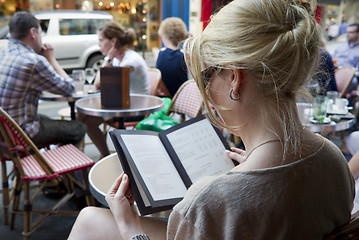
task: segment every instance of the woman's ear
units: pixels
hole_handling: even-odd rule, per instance
[[[116,46],[118,39],[116,38],[112,38],[111,41],[112,47],[116,48],[118,46]]]
[[[233,95],[238,95],[239,93],[240,85],[242,81],[242,74],[241,70],[237,69],[232,69],[231,78],[231,83],[233,91]]]

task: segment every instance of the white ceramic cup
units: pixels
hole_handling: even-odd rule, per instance
[[[345,112],[346,110],[346,108],[348,104],[348,100],[344,98],[338,98],[335,100],[335,104],[333,106],[333,110],[336,112]]]

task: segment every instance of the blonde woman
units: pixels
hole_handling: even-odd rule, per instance
[[[303,128],[298,117],[296,106],[297,94],[311,77],[318,61],[318,36],[314,19],[311,14],[312,5],[306,1],[284,0],[234,0],[224,7],[214,16],[202,35],[185,42],[184,50],[188,55],[188,64],[201,92],[207,107],[213,106],[223,121],[218,121],[213,117],[216,123],[225,127],[232,133],[241,137],[247,152],[236,149],[226,154],[241,163],[223,176],[204,178],[194,183],[182,201],[175,206],[166,225],[148,218],[141,218],[131,212],[133,199],[127,199],[125,195],[130,192],[127,175],[121,175],[106,196],[111,210],[96,208],[87,208],[81,212],[70,235],[70,239],[149,239],[214,239],[321,239],[337,225],[345,224],[350,218],[353,199],[353,180],[345,160],[339,149],[330,141]]]
[[[186,26],[182,19],[175,17],[170,17],[161,22],[160,27],[158,32],[165,47],[160,50],[156,63],[156,67],[161,71],[163,81],[172,97],[174,96],[178,89],[188,78],[187,68],[185,62],[183,54],[179,47],[179,45],[182,41],[186,39],[188,34]]]
[[[130,73],[130,93],[147,94],[149,93],[149,81],[147,65],[145,61],[138,53],[133,50],[134,44],[136,37],[135,31],[132,29],[126,29],[117,22],[111,21],[99,27],[97,32],[101,53],[106,56],[102,65],[102,67],[115,66],[123,67],[124,66],[130,67],[133,69]],[[101,117],[96,117],[79,114],[77,119],[86,124],[88,135],[100,152],[101,158],[110,154],[106,141],[106,137],[98,126],[105,121],[112,126],[114,122],[112,119],[104,119]],[[95,86],[100,89],[100,72],[98,71],[95,81]]]

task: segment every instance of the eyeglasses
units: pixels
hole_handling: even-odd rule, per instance
[[[208,67],[202,71],[201,72],[203,82],[205,90],[206,89],[207,89],[211,78],[212,78],[213,73],[217,72],[219,69],[216,67],[215,67],[212,66]]]
[[[352,34],[359,33],[357,31],[347,31],[346,34]]]

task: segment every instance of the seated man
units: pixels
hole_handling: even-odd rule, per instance
[[[359,64],[359,23],[355,23],[348,26],[346,31],[347,37],[347,42],[340,45],[335,49],[332,57],[337,59],[337,65],[340,66],[350,66],[357,67]]]
[[[0,105],[24,130],[36,145],[40,146],[53,143],[60,144],[68,144],[66,143],[78,144],[83,138],[86,131],[86,126],[78,121],[74,121],[52,120],[45,116],[38,115],[38,101],[41,94],[45,90],[49,92],[66,96],[71,96],[74,91],[73,81],[59,65],[54,56],[54,49],[50,45],[42,43],[41,36],[41,28],[38,20],[30,14],[25,12],[18,12],[10,19],[9,26],[11,36],[7,48],[0,50]]]
[[[359,25],[358,23],[354,23],[349,25],[346,30],[347,39],[348,41],[347,42],[340,45],[335,49],[333,55],[331,56],[337,60],[337,66],[352,66],[355,68],[359,68]],[[353,80],[351,85],[349,89],[349,93],[347,94],[347,98],[352,99],[350,98],[354,95],[355,97],[355,92],[352,90],[356,90],[358,82],[357,75]]]

